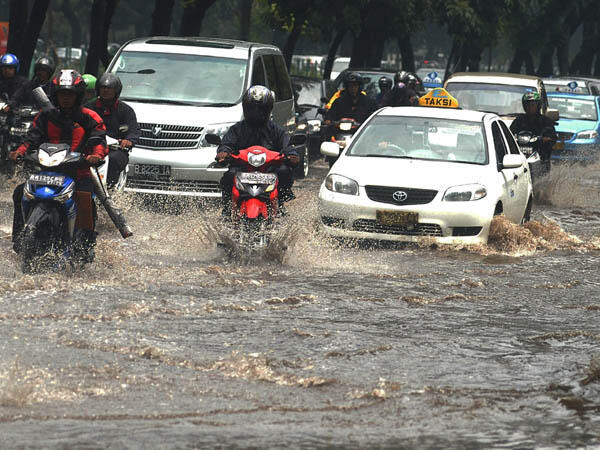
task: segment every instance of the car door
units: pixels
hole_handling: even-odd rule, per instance
[[[531,175],[529,165],[525,162],[522,167],[514,169],[513,180],[516,176],[516,194],[515,198],[517,211],[521,210],[521,215],[524,213],[532,190],[531,183]],[[510,154],[522,155],[518,147],[512,134],[504,122],[500,120],[499,124],[504,136]]]
[[[273,120],[278,124],[289,130],[291,132],[295,126],[293,96],[291,85],[283,57],[277,54],[267,54],[262,57],[263,59],[268,87],[275,93],[275,103],[273,109]]]
[[[520,221],[519,213],[516,200],[517,196],[517,186],[518,176],[515,169],[507,169],[502,166],[502,162],[505,155],[509,153],[506,143],[499,124],[500,120],[494,120],[491,124],[492,135],[497,159],[497,169],[499,173],[502,186],[502,199],[504,215],[510,220],[515,222]]]

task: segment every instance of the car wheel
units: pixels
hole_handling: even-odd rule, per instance
[[[294,177],[297,179],[303,179],[308,176],[309,170],[309,155],[308,146],[304,146],[302,150],[299,155],[299,162],[298,166],[294,170]]]
[[[531,219],[531,212],[532,208],[533,198],[530,196],[522,219],[521,224],[525,224],[525,223],[530,221]]]

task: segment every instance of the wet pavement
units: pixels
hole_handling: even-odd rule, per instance
[[[540,183],[532,222],[522,227],[497,219],[489,245],[473,247],[339,245],[319,232],[315,195],[327,168],[317,161],[308,180],[298,181],[288,220],[271,251],[246,261],[231,260],[215,245],[221,234],[214,205],[187,204],[168,212],[152,209],[126,194],[119,199],[136,235],[125,241],[101,213],[96,262],[83,271],[60,274],[23,275],[10,245],[11,189],[0,190],[0,338],[0,447],[65,449],[228,448],[600,448],[600,303],[598,269],[600,258],[600,180],[596,179],[597,168],[558,168]]]

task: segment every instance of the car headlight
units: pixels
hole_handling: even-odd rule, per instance
[[[443,197],[443,201],[473,201],[478,200],[484,198],[487,194],[487,190],[484,185],[476,184],[469,184],[467,185],[463,185],[451,187],[447,189]]]
[[[332,192],[336,192],[344,194],[353,195],[358,195],[359,191],[358,183],[351,179],[340,175],[332,174],[328,175],[325,181],[325,187]]]
[[[579,132],[576,135],[576,139],[594,139],[598,137],[598,132],[595,130],[587,130]]]
[[[215,147],[207,142],[206,143],[205,136],[208,134],[213,134],[217,135],[222,138],[226,134],[230,127],[237,122],[227,122],[229,123],[224,123],[207,125],[204,129],[200,143],[200,147]]]

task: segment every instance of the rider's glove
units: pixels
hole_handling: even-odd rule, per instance
[[[217,161],[221,162],[225,160],[229,155],[229,153],[227,152],[222,151],[222,152],[217,153],[216,158]]]
[[[96,165],[101,159],[101,157],[93,154],[86,156],[86,160],[92,165]]]
[[[287,158],[291,165],[294,166],[298,165],[300,160],[299,161],[299,157],[296,155],[289,155]]]

